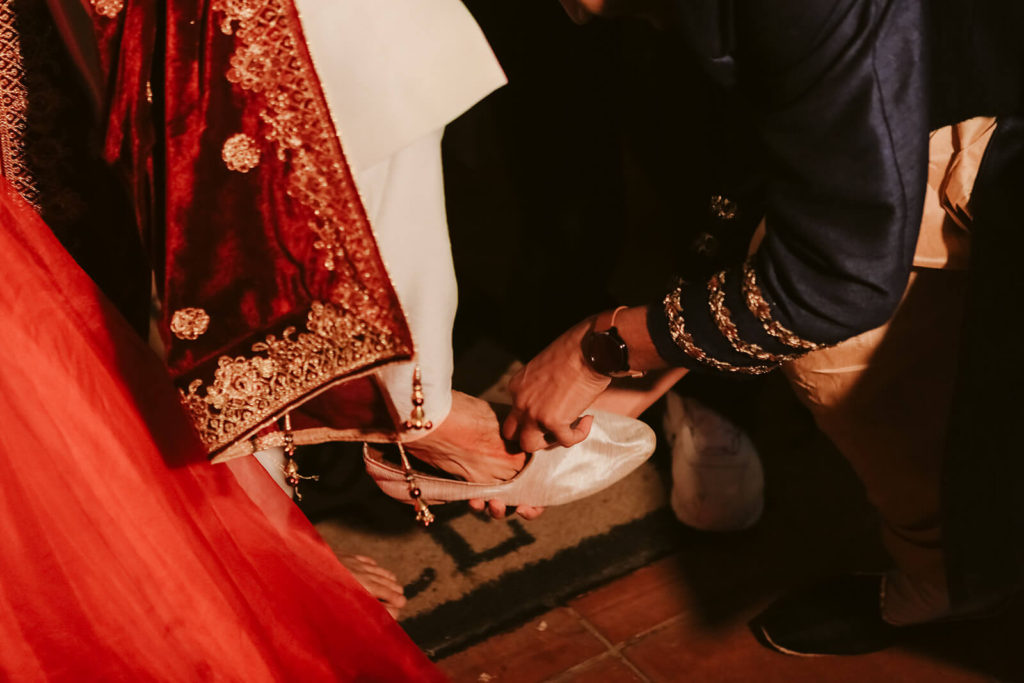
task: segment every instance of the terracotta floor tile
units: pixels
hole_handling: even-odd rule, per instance
[[[622,578],[571,601],[569,605],[598,629],[601,634],[614,644],[619,643],[688,610],[691,602],[683,575],[675,558],[670,557],[642,568]]]
[[[884,652],[854,657],[793,657],[772,652],[760,646],[741,623],[712,633],[684,621],[678,621],[649,635],[623,651],[623,655],[656,683],[676,681],[726,683],[795,683],[828,681],[832,683],[861,683],[865,681],[949,683],[990,683],[993,679],[992,672],[982,673],[928,654],[895,648]]]
[[[606,654],[591,661],[576,669],[551,679],[548,683],[643,683],[643,679],[639,676],[626,664],[620,658],[610,654]]]
[[[539,617],[511,632],[497,635],[478,645],[440,661],[438,666],[456,683],[477,683],[482,680],[497,683],[533,683],[548,679],[603,652],[605,647],[580,621],[574,613],[564,608],[559,608]]]

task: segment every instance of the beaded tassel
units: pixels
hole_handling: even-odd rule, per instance
[[[409,419],[404,422],[404,430],[429,430],[433,428],[432,422],[426,419],[424,407],[424,395],[421,369],[417,366],[414,370],[412,384],[412,401],[413,407]],[[397,444],[402,461],[406,481],[409,488],[409,493],[416,509],[416,520],[425,526],[429,526],[434,520],[434,516],[421,498],[421,490],[416,484],[413,470],[400,439]]]
[[[298,464],[295,458],[296,449],[291,423],[290,414],[284,415],[284,446],[285,462],[282,467],[285,477],[286,483],[292,487],[295,499],[301,502],[302,496],[298,487],[302,480],[318,481],[319,475],[304,476],[299,473]]]
[[[422,492],[415,482],[415,478],[405,450],[400,440],[397,444],[401,459],[404,471],[405,479],[407,483],[410,497],[413,501],[416,512],[416,521],[427,527],[436,519],[427,505],[422,499]]]
[[[412,399],[413,407],[410,415],[410,419],[404,422],[404,428],[407,430],[429,430],[433,428],[432,422],[425,419],[426,417],[424,407],[424,395],[422,383],[422,376],[420,368],[417,366],[414,370],[413,378]]]

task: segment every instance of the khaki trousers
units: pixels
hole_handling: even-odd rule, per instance
[[[897,567],[887,578],[882,612],[894,624],[904,624],[947,616],[950,609],[942,543],[940,492],[947,426],[952,401],[966,294],[971,192],[980,162],[996,123],[992,118],[978,118],[934,132],[931,139],[928,188],[913,272],[900,305],[889,323],[830,348],[813,352],[782,367],[799,398],[811,411],[820,429],[829,437],[854,468],[883,519],[883,540]]]
[[[940,517],[941,468],[945,445],[946,423],[952,401],[960,326],[964,309],[966,272],[920,268],[913,273],[898,311],[888,323],[834,347],[814,352],[784,366],[784,371],[801,401],[810,409],[820,429],[829,437],[854,468],[883,521],[883,540],[899,571],[888,576],[885,614],[894,623],[906,623],[944,612],[948,607]]]

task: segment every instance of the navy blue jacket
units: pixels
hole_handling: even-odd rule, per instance
[[[1018,4],[986,0],[760,0],[756,1],[688,0],[677,5],[684,38],[710,78],[727,90],[761,145],[758,153],[764,155],[766,237],[754,258],[746,265],[726,269],[709,281],[686,282],[650,311],[647,325],[662,355],[676,365],[754,374],[820,346],[836,343],[884,323],[897,306],[907,282],[917,238],[926,183],[929,130],[970,117],[1013,112],[1020,102],[1021,47],[1015,28],[1024,25]]]

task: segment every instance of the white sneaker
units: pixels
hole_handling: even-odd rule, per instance
[[[663,428],[672,452],[672,479],[671,506],[678,519],[686,525],[704,531],[736,531],[748,528],[758,521],[763,511],[764,498],[763,470],[754,445],[742,430],[724,417],[691,398],[683,397],[671,391],[665,395],[666,405]]]

